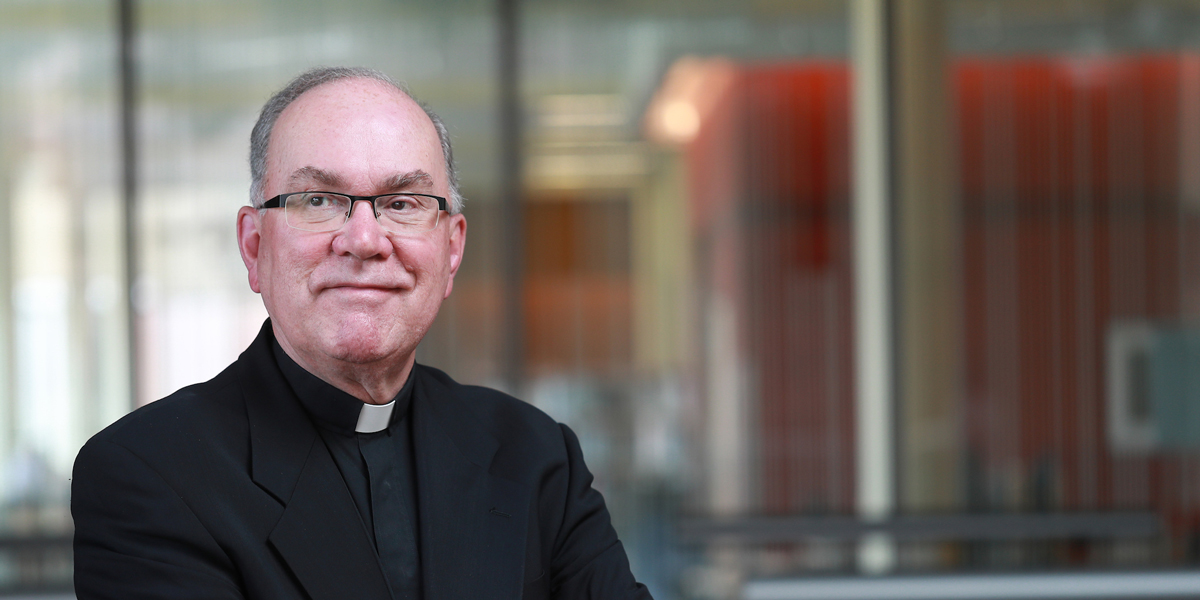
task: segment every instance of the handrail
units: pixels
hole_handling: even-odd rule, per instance
[[[856,540],[868,534],[884,533],[899,541],[986,541],[1104,539],[1153,537],[1163,532],[1161,516],[1150,512],[1074,512],[1066,513],[953,514],[899,516],[877,522],[862,520],[852,516],[763,516],[728,518],[685,518],[680,522],[678,531],[682,541],[694,543],[717,541],[752,543],[784,543],[815,539],[838,540]]]

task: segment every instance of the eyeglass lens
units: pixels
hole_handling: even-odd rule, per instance
[[[351,215],[353,200],[347,196],[327,193],[303,193],[288,196],[284,206],[286,223],[295,228],[310,231],[333,231],[341,228]],[[381,226],[392,232],[422,232],[436,227],[440,214],[439,205],[435,199],[417,195],[396,194],[377,197],[374,202],[374,212]]]

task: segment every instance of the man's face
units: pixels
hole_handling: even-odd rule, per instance
[[[319,233],[290,228],[281,209],[257,210],[246,206],[239,212],[239,243],[252,290],[261,294],[281,346],[304,367],[327,380],[329,374],[364,364],[407,369],[416,347],[432,323],[442,300],[450,294],[465,242],[466,223],[462,216],[441,213],[438,226],[427,233],[403,235],[387,232],[376,222],[370,203],[356,202],[350,219],[338,231]],[[415,102],[388,85],[369,79],[343,79],[308,90],[284,110],[275,124],[268,146],[264,187],[266,199],[281,193],[319,190],[363,196],[406,191],[449,197],[448,179],[440,144],[433,124]]]

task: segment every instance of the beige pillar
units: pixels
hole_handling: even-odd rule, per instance
[[[12,260],[11,221],[10,214],[12,203],[11,189],[7,185],[12,173],[5,166],[0,166],[0,230],[0,464],[6,464],[15,438],[16,425],[15,386],[13,374],[13,354],[14,344],[12,326]]]
[[[889,208],[891,189],[891,94],[888,84],[889,47],[887,2],[883,0],[855,0],[852,13],[853,99],[853,231],[855,279],[856,427],[856,510],[862,520],[885,521],[893,514],[895,499],[894,440],[895,424],[893,402],[894,395],[891,252],[892,228]],[[896,561],[895,543],[888,536],[880,534],[861,539],[856,554],[860,572],[880,575],[893,569]]]
[[[959,262],[961,250],[958,205],[953,193],[956,167],[951,136],[951,110],[946,42],[946,6],[941,0],[899,0],[893,4],[895,133],[897,267],[900,482],[900,508],[907,512],[960,508],[962,437],[959,415],[961,390],[961,283]]]

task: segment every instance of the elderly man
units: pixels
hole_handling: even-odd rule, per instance
[[[73,471],[72,510],[75,520],[75,582],[78,598],[314,599],[650,598],[634,577],[571,431],[530,406],[494,390],[460,385],[438,370],[415,364],[414,351],[449,294],[463,255],[466,231],[445,127],[396,83],[372,70],[334,68],[306,72],[267,101],[251,139],[252,203],[238,212],[237,237],[251,288],[261,295],[270,317],[253,344],[222,374],[135,411],[92,438],[80,452]]]

